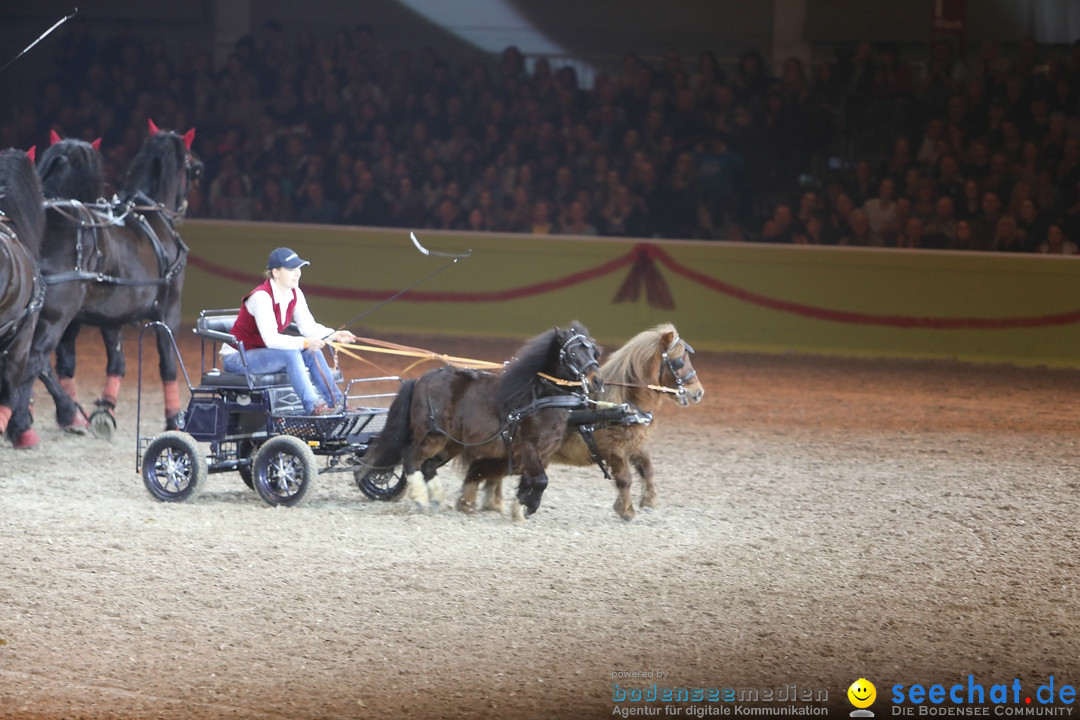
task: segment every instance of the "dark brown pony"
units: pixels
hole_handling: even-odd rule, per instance
[[[679,335],[674,325],[665,323],[638,334],[611,355],[601,366],[605,387],[600,399],[617,404],[626,403],[651,416],[667,396],[682,406],[701,401],[705,391],[689,358],[693,350]],[[619,493],[613,507],[616,513],[625,520],[633,519],[635,512],[631,497],[632,467],[644,482],[639,506],[652,509],[656,502],[653,466],[647,443],[652,424],[628,424],[597,427],[594,434],[597,455],[609,469]],[[596,462],[581,432],[570,426],[562,444],[552,458],[552,463],[584,466]],[[499,478],[485,478],[483,509],[502,511],[501,483]]]
[[[19,387],[25,368],[38,312],[44,297],[45,287],[39,273],[36,259],[45,225],[42,190],[38,177],[34,170],[32,154],[10,148],[0,153],[0,437],[4,434],[13,411],[24,402],[19,395]]]
[[[442,488],[435,475],[438,468],[456,457],[471,468],[465,485],[472,483],[473,493],[480,477],[496,473],[520,472],[516,505],[523,509],[515,515],[521,519],[537,510],[547,484],[546,465],[564,438],[570,409],[584,404],[583,394],[603,389],[598,368],[599,351],[585,328],[575,322],[565,329],[555,328],[528,341],[499,373],[447,367],[427,372],[418,379],[406,381],[388,411],[386,426],[364,458],[368,472],[402,465],[411,498],[423,507],[429,500],[428,483],[435,503],[443,500]]]
[[[188,249],[175,228],[186,209],[188,189],[202,168],[189,154],[194,130],[182,135],[169,131],[160,131],[151,122],[151,133],[133,160],[114,206],[93,208],[80,203],[61,207],[51,203],[39,261],[48,286],[44,305],[39,316],[20,393],[20,403],[12,417],[8,430],[18,447],[31,447],[39,441],[31,426],[28,402],[30,386],[48,368],[49,358],[72,322],[111,327],[142,320],[160,320],[175,333],[179,331],[181,292]],[[159,370],[163,381],[167,427],[175,427],[180,408],[176,359],[166,332],[158,332]],[[70,417],[76,410],[73,400],[59,393],[57,417]]]

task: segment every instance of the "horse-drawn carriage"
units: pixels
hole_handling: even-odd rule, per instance
[[[500,478],[516,466],[523,476],[519,491],[528,515],[535,511],[546,483],[544,468],[566,430],[575,429],[588,439],[598,426],[649,424],[652,415],[629,403],[605,403],[588,397],[589,388],[602,388],[598,367],[599,350],[579,325],[550,330],[529,342],[498,374],[447,366],[424,374],[415,393],[415,383],[394,375],[344,380],[336,369],[334,381],[345,385],[343,405],[330,415],[307,415],[286,374],[228,373],[213,366],[221,342],[236,346],[247,369],[245,349],[230,332],[238,310],[211,310],[201,312],[194,331],[201,341],[199,382],[194,386],[170,328],[159,322],[147,323],[142,330],[155,329],[169,339],[190,393],[189,406],[176,417],[179,428],[152,437],[142,435],[142,381],[143,339],[140,335],[136,465],[150,494],[160,501],[187,501],[203,490],[208,474],[234,471],[270,505],[296,506],[309,497],[319,473],[352,472],[360,489],[371,499],[393,500],[406,490],[409,474],[423,464],[424,480],[432,480],[437,469],[463,451],[480,473],[470,472],[467,481]],[[406,428],[414,394],[426,409],[418,421],[425,430]],[[512,400],[501,410],[497,397],[509,389]],[[389,442],[378,443],[384,429],[394,436]],[[374,445],[381,448],[371,459],[367,456]],[[326,459],[319,469],[317,455]]]
[[[169,336],[190,392],[190,400],[178,423],[180,428],[150,438],[141,434],[142,340],[140,336],[137,467],[149,492],[161,501],[187,501],[201,492],[208,474],[234,471],[270,505],[295,506],[310,496],[318,474],[328,472],[356,472],[369,445],[385,425],[386,408],[377,406],[381,399],[394,397],[402,380],[395,376],[352,379],[345,383],[345,404],[331,415],[308,416],[285,374],[227,373],[213,366],[220,343],[238,344],[230,332],[238,310],[204,310],[198,318],[194,332],[201,340],[199,383],[193,385],[171,331],[161,323],[148,323],[143,330],[155,327]],[[389,494],[402,479],[391,470],[365,480],[375,493]],[[237,345],[246,368],[246,357],[242,343]],[[325,458],[324,468],[318,468],[317,456]],[[200,443],[209,444],[207,453],[199,449]],[[338,370],[334,382],[343,383]]]

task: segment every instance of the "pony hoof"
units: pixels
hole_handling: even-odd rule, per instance
[[[36,447],[40,442],[40,437],[36,431],[32,428],[22,433],[13,443],[13,447],[17,449],[31,449]]]
[[[475,515],[477,511],[476,508],[475,503],[462,500],[459,500],[456,505],[457,510],[463,513],[471,515]]]
[[[430,501],[429,507],[433,512],[437,512],[441,510],[442,504],[439,500],[434,499]]]

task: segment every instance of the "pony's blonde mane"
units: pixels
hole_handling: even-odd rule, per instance
[[[661,338],[667,333],[677,333],[675,326],[671,323],[661,323],[653,328],[640,332],[621,347],[612,353],[602,365],[601,370],[605,383],[620,382],[640,385],[655,384],[658,379],[661,353],[667,348],[660,348]],[[611,384],[605,384],[605,400],[617,403],[633,402],[649,391]]]

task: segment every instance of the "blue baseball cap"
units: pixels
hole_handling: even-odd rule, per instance
[[[309,262],[300,258],[297,253],[290,249],[282,247],[276,249],[270,253],[267,266],[270,270],[281,267],[289,269],[294,269],[311,264]]]

